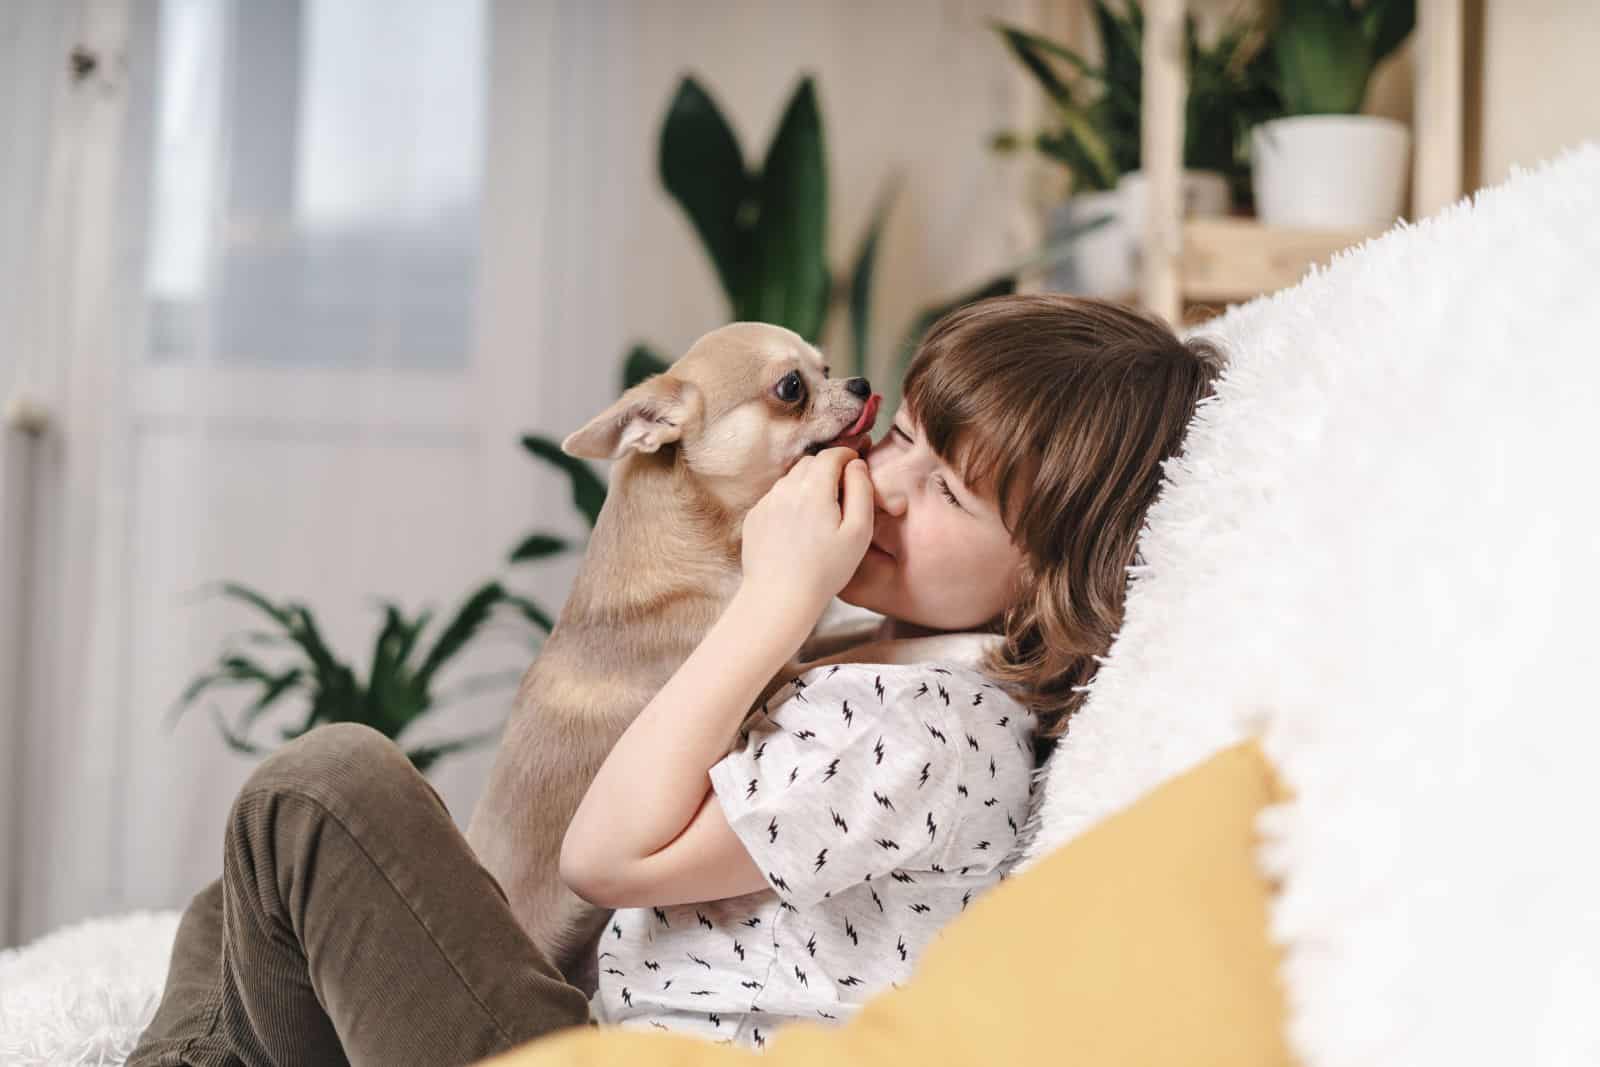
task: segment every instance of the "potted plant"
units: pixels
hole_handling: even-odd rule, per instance
[[[1118,295],[1134,288],[1144,189],[1140,165],[1144,19],[1137,1],[1118,8],[1103,0],[1095,0],[1093,10],[1103,58],[1098,65],[1063,45],[1010,25],[995,24],[1004,43],[1050,97],[1053,116],[1044,130],[1028,135],[1004,133],[995,138],[994,147],[1008,151],[1027,144],[1068,168],[1070,196],[1052,211],[1050,230],[1081,226],[1097,216],[1109,219],[1105,226],[1080,238],[1065,266],[1050,278],[1058,288],[1095,295]],[[1211,44],[1203,44],[1193,17],[1186,21],[1187,82],[1183,191],[1186,215],[1222,215],[1249,196],[1249,159],[1245,149],[1250,128],[1280,111],[1260,25],[1249,18],[1230,19]]]
[[[1285,116],[1261,124],[1252,134],[1251,155],[1257,214],[1268,225],[1331,228],[1387,225],[1402,213],[1411,134],[1404,124],[1389,118],[1359,114],[1374,67],[1403,43],[1415,25],[1415,0],[1279,0],[1268,47]]]
[[[370,666],[364,675],[329,647],[310,609],[294,601],[278,603],[239,583],[222,583],[219,592],[252,608],[267,626],[232,638],[211,667],[188,685],[169,714],[169,724],[208,693],[225,687],[251,691],[254,697],[229,720],[218,707],[210,709],[219,732],[230,749],[257,756],[324,723],[359,723],[369,726],[402,745],[419,772],[427,773],[438,759],[492,742],[498,735],[498,729],[427,743],[414,743],[411,729],[439,708],[486,689],[514,685],[519,673],[468,678],[444,695],[436,691],[439,673],[473,640],[497,609],[505,608],[547,633],[552,625],[540,606],[491,580],[470,593],[445,624],[423,639],[434,614],[426,609],[410,617],[398,605],[383,601],[384,621],[373,646]],[[265,715],[291,704],[297,712],[291,720],[265,732],[255,729]],[[246,648],[273,647],[279,651],[264,660]]]

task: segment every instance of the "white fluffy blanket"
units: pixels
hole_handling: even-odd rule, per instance
[[[1233,354],[1217,399],[1200,413],[1142,541],[1145,565],[1131,583],[1126,622],[1068,739],[1052,759],[1025,868],[1108,813],[1240,736],[1257,733],[1297,799],[1264,819],[1263,863],[1283,880],[1272,932],[1283,944],[1293,1046],[1309,1066],[1600,1063],[1600,856],[1589,833],[1600,806],[1600,701],[1596,695],[1596,609],[1600,602],[1600,497],[1594,457],[1600,422],[1600,149],[1590,145],[1416,226],[1395,230],[1294,288],[1233,311],[1208,328]]]
[[[8,1067],[58,1067],[65,1065],[123,1065],[155,1010],[164,981],[178,916],[174,911],[92,920],[51,934],[20,950],[0,951],[0,1063]]]

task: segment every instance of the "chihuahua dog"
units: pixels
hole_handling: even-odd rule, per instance
[[[502,887],[523,930],[572,983],[592,995],[597,980],[595,944],[610,914],[567,890],[558,873],[560,847],[567,826],[598,769],[627,726],[691,653],[724,609],[740,581],[741,524],[746,513],[800,457],[836,445],[866,450],[880,401],[865,378],[830,379],[822,354],[792,331],[761,323],[735,323],[703,336],[668,370],[637,385],[563,442],[563,452],[579,457],[617,459],[585,558],[555,626],[523,680],[483,796],[473,812],[467,836],[478,857]]]

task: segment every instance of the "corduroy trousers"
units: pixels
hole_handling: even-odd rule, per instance
[[[162,1002],[129,1062],[130,1067],[316,1067],[341,1064],[433,1067],[466,1064],[567,1027],[592,1024],[587,1001],[521,932],[497,883],[481,866],[438,795],[391,741],[365,726],[331,725],[313,730],[267,758],[247,780],[231,810],[224,835],[222,877],[196,895],[181,919]]]

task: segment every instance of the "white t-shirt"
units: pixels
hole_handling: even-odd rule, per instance
[[[710,779],[730,824],[769,881],[767,890],[699,904],[617,910],[599,943],[599,985],[590,1007],[601,1023],[691,1033],[721,1042],[763,1049],[777,1027],[800,1018],[840,1025],[876,992],[904,982],[941,929],[1009,871],[1032,791],[1034,716],[969,665],[924,663],[908,665],[846,664],[815,668],[789,684],[746,718],[728,754],[710,769]]]

